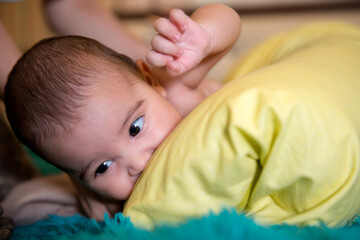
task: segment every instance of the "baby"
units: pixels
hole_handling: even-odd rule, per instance
[[[90,192],[103,199],[117,202],[128,198],[136,181],[139,177],[156,149],[181,120],[185,116],[205,98],[221,86],[206,79],[205,75],[231,48],[240,34],[240,19],[237,13],[230,8],[219,4],[211,4],[198,9],[189,17],[181,10],[175,9],[170,12],[169,19],[161,18],[155,22],[155,28],[158,34],[152,40],[152,49],[147,56],[147,62],[153,66],[152,70],[143,60],[138,60],[134,63],[131,59],[114,51],[94,40],[78,36],[65,36],[46,39],[36,44],[20,58],[9,75],[8,82],[5,89],[5,101],[8,119],[17,137],[40,156],[67,173],[85,188],[78,187],[84,194],[90,196]],[[107,211],[114,212],[119,209],[115,208]]]

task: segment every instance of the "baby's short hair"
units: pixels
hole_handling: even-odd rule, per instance
[[[18,60],[9,75],[5,90],[5,101],[7,116],[15,135],[26,145],[43,157],[43,147],[48,139],[59,136],[69,131],[69,123],[79,120],[78,110],[83,106],[86,98],[86,89],[97,82],[102,81],[107,75],[115,71],[121,73],[126,72],[141,76],[136,64],[128,57],[118,53],[95,40],[79,36],[62,36],[45,39],[37,43]]]

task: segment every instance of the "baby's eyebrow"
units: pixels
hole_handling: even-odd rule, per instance
[[[84,180],[84,177],[90,166],[93,161],[92,159],[85,167],[81,169],[81,170],[78,174],[78,176],[80,180]]]
[[[126,114],[126,117],[124,121],[120,130],[120,133],[121,131],[125,126],[131,117],[138,108],[143,104],[145,100],[140,100],[138,101],[130,108]]]

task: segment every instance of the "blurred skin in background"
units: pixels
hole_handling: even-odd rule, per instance
[[[0,60],[0,96],[2,100],[3,98],[3,93],[5,85],[7,80],[7,76],[10,71],[12,67],[20,56],[21,54],[20,50],[17,47],[2,22],[0,20],[0,51],[1,55]]]
[[[46,17],[53,30],[60,34],[67,35],[79,35],[95,39],[98,41],[111,48],[134,59],[144,57],[150,49],[150,44],[144,42],[129,32],[126,28],[112,12],[102,4],[95,0],[45,0],[44,5]]]

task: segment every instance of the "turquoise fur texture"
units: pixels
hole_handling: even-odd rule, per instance
[[[104,222],[99,222],[77,215],[70,217],[49,216],[49,219],[43,220],[31,225],[24,226],[16,228],[10,240],[31,239],[43,240],[41,239],[52,240],[57,239],[66,240],[73,239],[82,240],[129,239],[137,239],[141,240],[152,239],[162,240],[169,239],[173,240],[188,239],[224,240],[271,239],[282,240],[287,239],[298,240],[302,239],[311,240],[331,240],[340,239],[353,240],[360,240],[360,220],[356,219],[352,226],[335,229],[330,229],[325,227],[300,227],[285,225],[279,225],[264,227],[258,225],[248,218],[241,214],[236,213],[235,211],[224,211],[218,215],[210,214],[200,219],[190,219],[185,223],[178,226],[164,226],[158,227],[152,231],[147,231],[140,229],[134,227],[129,218],[125,217],[120,213],[110,220],[108,216]]]

